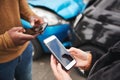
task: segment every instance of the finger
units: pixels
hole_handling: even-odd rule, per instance
[[[32,35],[21,33],[19,33],[19,38],[22,40],[30,40],[36,38]]]
[[[51,55],[51,62],[52,60],[54,64],[57,64],[57,61],[53,55]]]
[[[22,32],[22,33],[27,31],[23,28],[21,29],[17,32]]]
[[[51,55],[51,63],[50,63],[52,67],[56,68],[57,64],[57,60],[55,59],[53,55]]]
[[[70,51],[68,52],[72,55],[70,56],[74,56],[72,57],[79,55],[74,51]]]
[[[59,75],[56,67],[57,67],[56,61],[54,57],[53,56],[52,54],[51,56],[51,57],[50,63],[52,70],[54,74],[54,75],[58,76]]]
[[[77,48],[71,47],[69,50],[69,52],[73,55],[79,55],[86,54],[86,52],[82,51],[82,50]]]
[[[53,57],[53,55],[51,55],[50,62],[51,68],[54,69],[55,68],[56,70],[56,65],[55,61]],[[53,71],[54,71],[54,70],[53,69]]]
[[[24,30],[24,28],[22,27],[13,27],[12,29],[13,31],[17,31]]]
[[[79,49],[72,47],[67,51],[74,52],[76,52],[80,50],[81,49]]]
[[[35,24],[34,20],[31,20],[30,24],[32,25],[30,26],[34,26]]]
[[[30,19],[30,23],[33,27],[35,24],[35,19],[32,15]]]
[[[60,71],[58,72],[62,74],[67,73],[65,70],[64,71],[60,63],[58,63],[57,68],[58,71]]]
[[[39,17],[38,17],[36,21],[37,21],[42,24],[44,23],[44,22],[43,18]]]

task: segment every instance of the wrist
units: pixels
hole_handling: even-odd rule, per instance
[[[84,70],[89,70],[91,66],[92,60],[92,53],[91,55],[90,51],[85,52],[87,53],[87,63],[84,67]]]

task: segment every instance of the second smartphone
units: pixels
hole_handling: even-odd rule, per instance
[[[40,25],[38,26],[40,27],[34,27],[26,29],[25,28],[26,32],[24,33],[34,35],[40,33],[42,33],[46,28],[48,24],[46,22]]]
[[[72,56],[70,54],[58,39],[56,36],[53,35],[44,40],[45,45],[46,45],[51,52],[52,52],[55,57],[62,65],[65,70],[68,70],[74,66],[76,62],[74,58],[72,58]]]

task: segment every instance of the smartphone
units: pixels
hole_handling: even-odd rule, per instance
[[[28,28],[24,30],[26,30],[25,34],[29,34],[33,35],[38,33],[42,33],[46,28],[48,24],[46,23],[41,24],[39,27]]]
[[[51,52],[55,57],[62,65],[65,70],[69,70],[70,69],[75,65],[76,61],[75,60],[66,49],[62,44],[58,38],[54,35],[51,36],[45,39],[44,40],[45,45],[46,45]]]

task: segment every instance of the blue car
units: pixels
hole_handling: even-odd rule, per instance
[[[56,35],[58,38],[66,48],[72,46],[71,41],[72,39],[73,41],[72,28],[72,23],[74,20],[74,19],[78,14],[83,12],[88,2],[84,2],[83,0],[55,0],[57,1],[51,0],[28,0],[28,2],[31,8],[36,14],[44,19],[48,24],[47,28],[45,30],[42,34],[38,35],[36,39],[32,40],[32,41],[34,48],[33,60],[35,60],[39,59],[42,54],[45,53],[50,53],[50,52],[46,46],[44,45],[43,40],[48,37],[52,35]],[[23,25],[24,28],[31,28],[32,26],[31,27],[30,23],[23,19],[21,19],[21,21]]]

